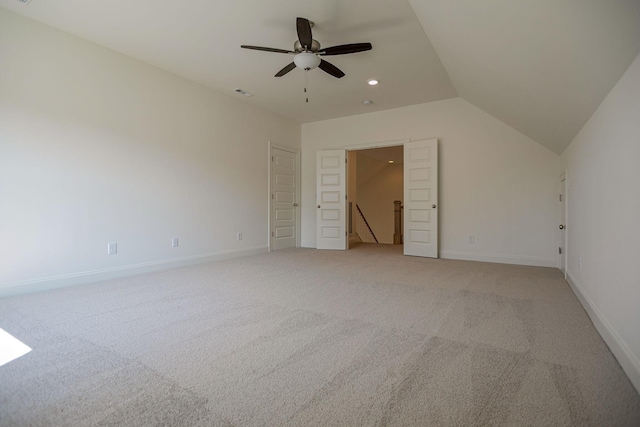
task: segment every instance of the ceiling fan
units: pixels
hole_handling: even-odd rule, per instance
[[[312,38],[312,32],[313,22],[307,19],[298,17],[296,21],[298,40],[295,41],[293,51],[281,49],[247,45],[241,45],[241,48],[294,55],[294,61],[275,74],[275,77],[281,77],[288,73],[297,67],[307,71],[317,67],[329,74],[337,78],[342,78],[345,74],[341,70],[332,64],[319,57],[324,56],[341,55],[367,51],[372,49],[371,43],[356,43],[334,46],[322,49],[320,43]]]

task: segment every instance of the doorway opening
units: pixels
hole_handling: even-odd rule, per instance
[[[397,230],[403,230],[401,239],[404,255],[434,258],[438,258],[438,142],[436,138],[427,140],[409,141],[403,142],[403,196],[401,200],[403,224]],[[316,198],[317,202],[316,229],[316,248],[320,250],[348,250],[349,225],[348,206],[347,148],[344,149],[322,150],[316,151]],[[381,147],[361,146],[348,151],[376,148]],[[389,144],[384,147],[391,147],[399,144]],[[356,202],[360,199],[356,191]],[[352,213],[351,220],[354,215],[352,202]]]
[[[377,244],[402,245],[403,225],[402,213],[404,182],[404,164],[403,145],[347,151],[348,160],[347,183],[347,204],[348,250],[364,243],[369,244]]]

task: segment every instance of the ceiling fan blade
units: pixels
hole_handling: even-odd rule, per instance
[[[349,54],[354,53],[371,50],[372,48],[371,43],[352,43],[354,44],[349,44],[334,46],[322,49],[317,53],[320,55],[327,56]]]
[[[298,38],[302,46],[307,50],[311,48],[313,40],[312,37],[311,25],[308,19],[298,17],[296,22],[297,28]]]
[[[332,64],[322,59],[318,67],[327,73],[337,78],[341,78],[346,74]]]
[[[294,62],[292,62],[286,66],[275,75],[275,77],[281,77],[283,76],[294,69],[296,66]]]
[[[241,48],[256,50],[263,51],[279,53],[291,54],[295,54],[296,52],[286,50],[282,49],[273,48],[256,46],[246,45],[241,45]]]

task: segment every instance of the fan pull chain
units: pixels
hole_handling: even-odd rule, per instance
[[[305,84],[304,91],[306,95],[307,93],[306,99],[307,104],[309,102],[308,95],[308,69],[305,69]]]

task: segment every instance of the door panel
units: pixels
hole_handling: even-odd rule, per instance
[[[297,159],[296,154],[288,151],[276,148],[272,148],[271,152],[272,156],[271,165],[271,250],[277,250],[292,247],[296,247],[297,236],[296,235],[296,191]]]
[[[317,249],[346,250],[346,220],[345,216],[346,210],[346,150],[327,150],[316,152],[316,186],[317,192],[316,196],[317,206]]]
[[[404,143],[404,233],[405,237],[404,244],[404,255],[438,258],[438,162],[437,139]]]

